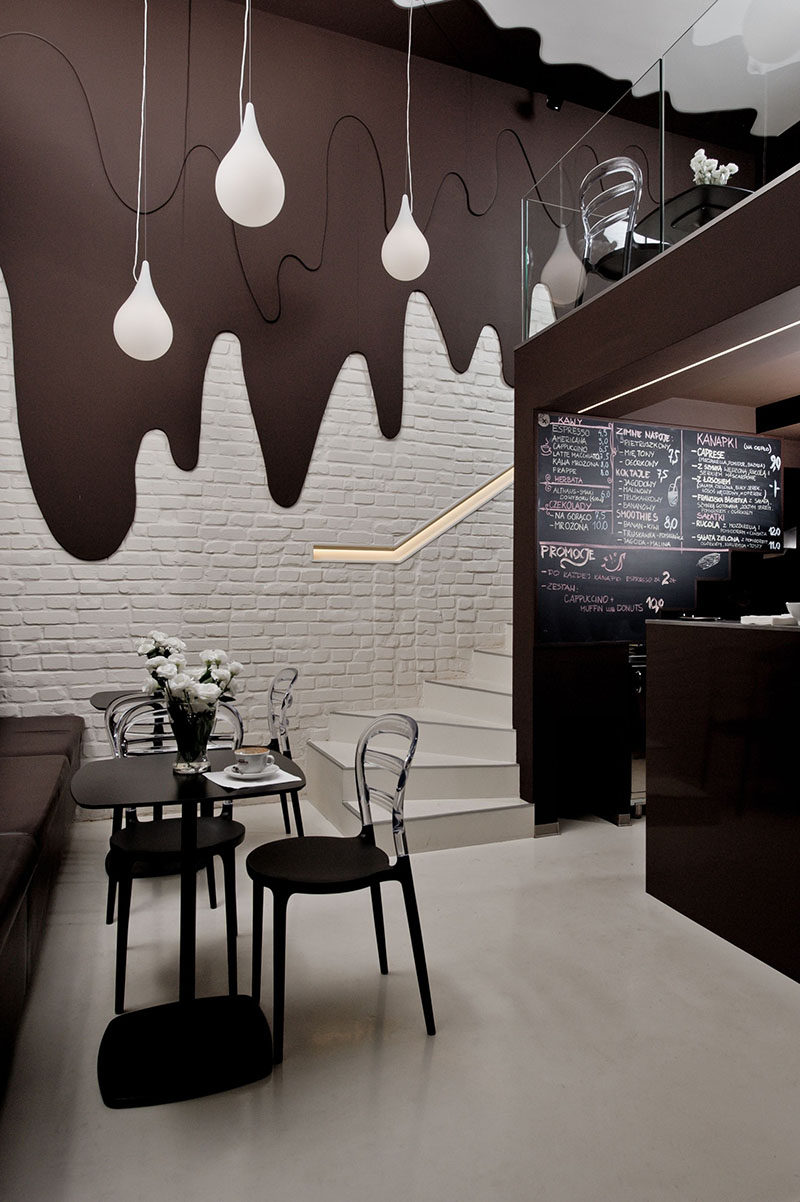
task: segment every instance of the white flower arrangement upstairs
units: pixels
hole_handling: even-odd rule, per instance
[[[720,165],[717,159],[707,157],[703,148],[697,150],[690,162],[690,167],[694,173],[694,183],[699,185],[704,184],[714,184],[725,185],[733,174],[737,173],[739,169],[737,164],[731,162],[725,165]]]
[[[193,712],[200,713],[213,709],[223,694],[233,692],[232,681],[242,671],[242,665],[236,661],[231,661],[225,651],[220,649],[208,649],[201,652],[202,668],[188,669],[185,653],[186,645],[182,640],[154,630],[149,632],[138,644],[137,653],[146,658],[145,666],[150,676],[143,690],[150,695],[163,692],[167,700],[177,701]]]

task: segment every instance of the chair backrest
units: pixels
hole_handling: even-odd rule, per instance
[[[634,160],[626,156],[618,156],[603,161],[589,171],[582,180],[579,192],[581,213],[584,231],[584,265],[590,269],[595,261],[593,256],[599,242],[604,253],[618,249],[625,249],[624,274],[630,269],[630,250],[643,184],[642,170]]]
[[[106,731],[114,756],[118,758],[176,749],[167,709],[163,699],[144,696],[139,693],[118,698],[107,707],[105,714]],[[238,748],[243,741],[243,724],[238,711],[229,703],[221,701],[217,705],[217,716],[209,743],[212,748]]]
[[[268,718],[271,747],[290,757],[291,753],[288,735],[289,722],[288,713],[293,703],[293,688],[299,674],[296,668],[288,666],[279,671],[271,681],[268,694]]]
[[[371,828],[373,824],[371,806],[373,801],[392,814],[392,830],[397,856],[408,854],[404,822],[404,799],[410,765],[416,750],[418,738],[418,725],[412,717],[395,713],[390,713],[380,717],[364,730],[357,745],[355,759],[355,774],[358,804],[363,828]],[[402,751],[378,749],[373,746],[373,741],[385,735],[399,736],[406,744]],[[372,772],[378,772],[380,784],[376,784]],[[394,782],[391,788],[386,787],[390,782]]]

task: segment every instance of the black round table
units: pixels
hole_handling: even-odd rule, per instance
[[[296,778],[296,782],[256,782],[246,788],[228,788],[210,781],[206,776],[180,777],[173,775],[174,751],[135,757],[89,761],[72,777],[72,794],[77,804],[87,810],[159,805],[180,805],[182,818],[179,982],[178,1001],[118,1015],[108,1024],[98,1052],[98,1081],[104,1102],[108,1107],[121,1108],[184,1100],[230,1089],[267,1077],[272,1069],[272,1043],[266,1018],[255,1000],[247,995],[195,997],[196,932],[196,823],[198,806],[241,796],[263,796],[289,792],[296,804],[298,791],[306,785],[304,775],[294,762],[276,753],[276,765]],[[233,752],[227,749],[210,752],[211,770],[221,770],[235,760]]]

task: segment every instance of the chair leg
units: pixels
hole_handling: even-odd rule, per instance
[[[286,915],[289,895],[276,891],[273,895],[273,1063],[282,1063],[283,1051],[285,994],[286,930]]]
[[[287,794],[283,791],[280,795],[280,801],[285,831],[286,834],[291,834],[290,822],[288,809]]]
[[[298,794],[296,790],[291,790],[292,805],[297,835],[300,837],[304,837],[304,830]]]
[[[406,859],[407,870],[401,876],[401,881],[420,994],[427,1032],[430,1036],[436,1033],[429,982],[422,934],[413,880],[410,869],[410,862]]]
[[[229,994],[236,995],[238,991],[237,936],[238,932],[234,849],[232,847],[222,855],[224,880],[225,902]]]
[[[109,870],[109,861],[107,857],[106,864],[109,879],[107,893],[106,924],[112,924],[114,920],[117,881],[115,876]],[[123,815],[121,809],[114,809],[112,816],[112,835],[122,829],[123,819]]]
[[[380,885],[372,884],[370,888],[379,962],[380,971],[382,975],[386,975],[388,971],[384,921]]]
[[[116,944],[115,1001],[115,1013],[119,1014],[124,1011],[124,1001],[126,978],[127,949],[131,898],[132,877],[126,871],[117,876],[118,890],[118,910]]]
[[[206,866],[206,870],[210,908],[214,910],[217,906],[216,886],[214,865],[212,856],[209,860]]]
[[[254,1001],[259,1002],[261,993],[263,924],[264,888],[254,880],[253,887],[252,956],[252,968],[251,991]]]

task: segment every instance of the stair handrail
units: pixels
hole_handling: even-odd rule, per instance
[[[376,545],[369,546],[315,545],[312,552],[313,560],[317,562],[349,562],[399,564],[405,561],[487,503],[511,485],[514,479],[514,469],[512,465],[393,547]]]

